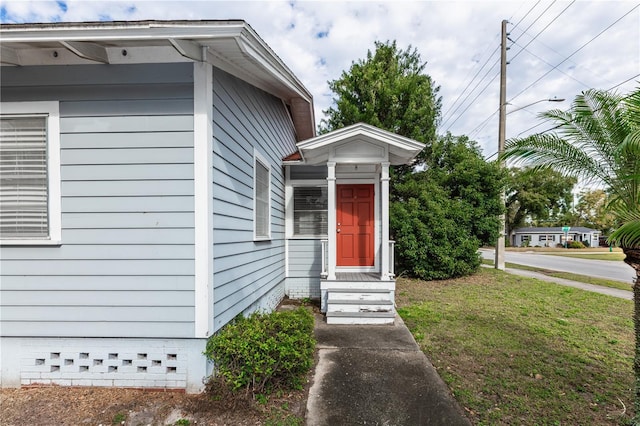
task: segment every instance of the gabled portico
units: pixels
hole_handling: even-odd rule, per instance
[[[322,238],[320,264],[322,309],[329,318],[331,292],[340,293],[337,300],[343,305],[353,304],[348,301],[366,300],[368,304],[359,306],[357,312],[382,312],[378,307],[390,304],[393,311],[393,294],[395,287],[393,265],[393,242],[389,237],[389,168],[393,165],[410,164],[425,145],[418,142],[363,123],[359,123],[298,143],[298,151],[285,159],[284,165],[306,166],[317,169],[326,166],[326,238]],[[382,303],[376,295],[387,292],[386,302]],[[319,215],[308,220],[325,220]],[[362,295],[364,290],[371,290],[369,295]],[[296,208],[288,204],[286,208]],[[300,214],[298,220],[302,221]]]

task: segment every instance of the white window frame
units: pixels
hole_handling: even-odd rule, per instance
[[[30,246],[43,245],[61,245],[61,184],[60,161],[60,118],[58,101],[39,101],[37,102],[0,102],[0,115],[23,116],[47,116],[46,124],[47,140],[47,177],[48,215],[49,235],[47,239],[20,238],[0,240],[0,245],[26,245]]]
[[[253,225],[254,241],[266,241],[271,240],[271,172],[271,166],[264,156],[261,155],[258,151],[254,149],[253,162]],[[257,166],[258,162],[265,168],[267,169],[268,180],[267,215],[268,218],[267,223],[267,231],[266,235],[258,235],[257,228],[258,221],[257,218]]]

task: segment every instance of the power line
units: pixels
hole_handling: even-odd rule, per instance
[[[446,123],[453,118],[455,114],[464,104],[484,80],[494,67],[498,64],[499,60],[497,58],[492,65],[486,72],[478,81],[472,89],[467,94],[464,98],[453,111],[449,114],[447,118],[442,121],[441,127],[444,127]],[[486,65],[491,58],[490,56],[485,64]],[[488,84],[494,80],[492,79]],[[474,81],[472,80],[469,85]],[[484,64],[483,67],[480,71],[484,68]]]
[[[494,117],[497,112],[499,112],[499,108],[498,108],[492,113],[475,128],[469,132],[469,137],[475,133],[475,132],[479,133],[480,131],[484,129],[490,120]]]
[[[536,58],[543,62],[547,65],[551,67],[553,67],[553,65],[534,53],[522,46],[522,50],[518,53],[525,51]],[[590,86],[586,84],[567,73],[560,69],[558,69],[558,71],[575,81],[580,84],[588,88]],[[518,43],[514,42],[513,43],[518,46],[521,47]]]
[[[465,97],[457,107],[450,113],[449,112],[453,106],[471,84],[477,76],[484,68],[491,58],[489,57],[481,69],[476,74],[472,80],[468,84],[458,97],[452,106],[447,111],[448,115],[443,113],[443,120],[439,127],[443,128],[454,116],[454,115],[462,106],[487,76],[491,70],[492,66]],[[469,103],[452,123],[448,125],[447,130],[448,132],[452,125],[470,108],[473,103],[488,87],[499,74],[499,73],[493,77],[476,97]],[[541,12],[525,30],[529,29],[533,25],[543,16],[556,1],[555,0]],[[542,0],[538,0],[514,26],[515,29],[537,6]],[[492,53],[491,56],[499,49],[499,45]],[[499,62],[497,59],[493,66]]]
[[[547,8],[542,11],[534,21],[530,23],[528,27],[524,30],[522,32],[523,34],[535,24],[553,5],[554,3],[555,5],[556,0],[555,0],[547,6]],[[520,35],[520,37],[516,39],[516,41],[521,37]],[[513,30],[515,27],[511,29]]]
[[[512,28],[513,29],[517,28],[520,23],[526,18],[541,1],[542,0],[538,0],[527,12]]]
[[[566,12],[566,10],[574,4],[576,0],[574,0],[557,15],[541,30],[524,46],[522,47],[520,51],[515,54],[511,59],[511,62],[524,51],[526,47],[528,47],[532,42],[536,40],[538,36],[548,29],[560,16]],[[511,41],[515,44],[517,40],[521,37],[521,36],[515,41]],[[525,34],[526,30],[521,33]]]
[[[445,120],[444,118],[447,114],[469,87],[480,73],[485,67],[491,59],[494,54],[499,48],[499,46],[494,49],[494,50],[489,56],[485,62],[461,92],[445,113],[443,113],[443,120],[444,120],[442,126],[450,117]],[[490,44],[486,51],[490,48]]]
[[[491,84],[500,74],[499,70],[478,94],[471,100],[469,104],[448,127],[447,132],[455,122],[457,122],[462,116],[474,103],[487,89]]]
[[[500,47],[498,45],[491,54],[487,58],[487,59],[482,66],[465,87],[460,93],[448,109],[442,114],[443,120],[440,126],[442,126],[452,117],[446,117],[449,112],[458,101],[488,63],[492,57]],[[515,29],[536,7],[542,0],[538,0],[513,27]],[[480,58],[484,57],[486,53],[490,48],[492,44],[489,44],[485,50],[480,57]],[[463,81],[467,79],[471,72],[471,69],[465,77]],[[498,37],[498,34],[494,39]]]
[[[640,77],[640,73],[606,90],[607,92],[612,90],[622,85],[627,82],[639,77]],[[539,134],[543,134],[557,129],[563,126],[560,124],[548,129],[538,133]],[[620,101],[623,101],[629,98],[635,94],[633,92],[621,98],[620,97]],[[601,107],[596,109],[592,112],[597,112],[601,110],[603,107]],[[569,124],[570,123],[575,121],[575,119],[573,119],[569,120]],[[567,112],[569,111],[564,111]]]
[[[555,66],[540,77],[509,100],[509,103],[534,85],[541,80],[558,67],[587,46],[612,27],[635,10],[640,7],[640,3],[626,13],[611,24],[601,31],[595,36],[576,50]]]
[[[640,73],[633,76],[631,77],[626,80],[606,90],[609,91],[610,91],[632,80],[636,78],[640,77]]]

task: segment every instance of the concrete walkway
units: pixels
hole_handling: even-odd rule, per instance
[[[633,300],[633,292],[625,290],[590,284],[561,278],[553,277],[537,272],[514,268],[505,268],[505,272],[516,275],[534,278],[544,281],[551,282],[566,286],[577,288],[584,290],[629,300]],[[482,265],[491,268],[494,266],[488,265]]]
[[[380,326],[327,325],[322,315],[316,314],[315,329],[319,359],[316,367],[314,380],[308,396],[306,422],[307,426],[389,425],[470,425],[469,421],[432,365],[421,351],[400,317],[396,315],[395,325]]]

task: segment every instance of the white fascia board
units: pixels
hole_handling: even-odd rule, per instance
[[[425,145],[415,140],[391,133],[368,125],[360,124],[352,125],[302,142],[297,145],[300,150],[312,150],[353,138],[360,137],[384,143],[388,145],[394,146],[406,151],[422,150]]]
[[[279,58],[250,27],[246,27],[237,39],[239,47],[242,51],[286,85],[292,90],[298,93],[300,97],[311,103],[312,101],[312,96],[298,79]]]
[[[0,34],[4,43],[22,43],[72,41],[115,41],[126,40],[130,41],[137,40],[164,40],[172,38],[181,39],[205,39],[237,37],[247,24],[241,23],[203,26],[158,26],[154,25],[100,26],[100,28],[92,28],[88,26],[67,27],[69,26],[34,28],[13,28],[0,30]]]

